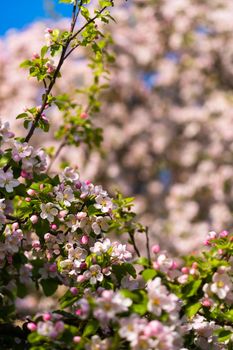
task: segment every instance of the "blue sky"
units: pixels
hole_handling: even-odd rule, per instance
[[[8,30],[12,28],[22,29],[29,24],[34,21],[53,17],[52,13],[55,13],[52,9],[55,3],[55,8],[54,8],[56,16],[70,16],[72,9],[71,5],[62,4],[58,4],[58,0],[16,0],[10,1],[0,0],[0,36],[3,36],[6,32]],[[47,9],[50,7],[50,10]]]

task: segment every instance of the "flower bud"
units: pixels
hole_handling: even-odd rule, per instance
[[[71,294],[75,296],[76,295],[78,294],[78,289],[75,287],[71,287],[70,290]]]
[[[36,190],[30,189],[27,191],[27,194],[30,196],[34,196],[36,192],[34,191]]]
[[[223,238],[227,237],[229,233],[227,233],[229,232],[225,230],[221,232],[220,232],[219,236],[222,238]]]
[[[184,274],[189,274],[189,268],[187,267],[182,267],[181,272]]]
[[[160,246],[157,244],[156,244],[152,246],[152,249],[151,249],[154,254],[156,254],[160,252]]]
[[[86,262],[81,262],[80,267],[81,270],[83,270],[87,268],[87,266]]]
[[[45,313],[43,316],[43,320],[46,321],[52,320],[51,319],[52,317],[50,313]]]
[[[35,323],[31,322],[30,321],[27,325],[27,328],[31,331],[36,331],[37,329],[37,325]]]
[[[86,112],[82,112],[80,115],[80,118],[85,119],[89,118],[88,117],[88,114]]]
[[[40,58],[39,54],[37,53],[33,53],[32,58],[33,60],[36,59]]]
[[[32,224],[36,224],[38,221],[38,216],[37,215],[32,215],[30,218],[30,222],[31,220]]]
[[[77,282],[81,283],[85,281],[85,276],[81,275],[80,274],[77,278]]]
[[[14,231],[18,229],[19,227],[19,226],[18,222],[16,222],[12,224],[12,230]]]
[[[83,235],[80,240],[80,243],[84,245],[88,244],[89,240],[89,237],[87,235]]]
[[[74,344],[75,343],[79,343],[81,341],[81,337],[79,336],[74,336],[73,339]]]

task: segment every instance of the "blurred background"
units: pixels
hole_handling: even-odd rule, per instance
[[[82,177],[101,184],[111,192],[118,188],[125,196],[135,196],[135,208],[141,222],[149,226],[152,242],[157,242],[174,254],[194,251],[204,239],[208,231],[230,229],[233,223],[233,169],[232,165],[233,145],[233,0],[128,0],[127,3],[116,0],[113,12],[116,23],[112,22],[105,30],[110,31],[114,42],[111,48],[117,60],[109,66],[110,74],[109,88],[101,95],[101,112],[91,116],[96,124],[104,128],[104,139],[102,152],[95,151],[88,153],[84,147],[63,150],[53,169],[59,168],[60,161],[68,161],[73,165],[78,165]],[[43,88],[18,67],[21,61],[30,57],[44,45],[44,29],[49,26],[67,28],[70,6],[54,4],[58,1],[24,0],[7,5],[4,1],[0,6],[0,113],[2,120],[9,120],[14,130],[23,136],[26,132],[14,118],[26,108],[39,104]],[[91,71],[87,66],[89,53],[80,49],[67,61],[62,71],[64,78],[58,81],[55,93],[69,93],[76,98],[75,89],[87,86],[91,79]],[[48,116],[54,123],[50,135],[41,135],[33,139],[34,143],[46,147],[54,146],[53,132],[61,117],[56,108],[48,111]]]

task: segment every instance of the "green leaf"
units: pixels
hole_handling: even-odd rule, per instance
[[[137,276],[136,270],[135,269],[133,265],[129,263],[125,263],[124,265],[127,272],[134,278],[138,277]]]
[[[149,262],[147,258],[143,257],[141,257],[135,261],[135,264],[142,265],[140,266],[148,267],[149,266]]]
[[[85,337],[96,334],[97,331],[99,327],[99,322],[96,320],[90,320],[87,324],[85,328],[84,327],[83,336]]]
[[[157,274],[157,272],[153,269],[147,269],[143,271],[142,274],[143,279],[147,282],[148,281],[153,279]]]
[[[21,69],[22,68],[26,68],[31,66],[32,65],[32,61],[28,60],[26,60],[24,61],[20,64]]]
[[[186,307],[186,315],[190,318],[192,317],[198,312],[201,307],[201,303],[200,302],[196,302],[198,303],[190,304],[190,305]]]
[[[53,279],[48,279],[44,280],[40,280],[42,281],[40,282],[42,286],[44,294],[46,295],[44,296],[50,296],[54,294],[57,289],[58,285],[58,283]]]
[[[218,341],[220,342],[224,342],[230,339],[232,335],[232,331],[231,330],[221,329],[222,330],[218,331],[217,336],[218,334]]]
[[[28,114],[26,113],[23,113],[19,114],[16,118],[16,119],[20,119],[28,117]]]
[[[48,47],[47,46],[43,46],[41,50],[41,56],[43,59],[48,50]]]
[[[133,312],[137,313],[142,316],[146,314],[147,312],[147,303],[141,303],[143,304],[139,304],[133,305],[132,310]]]
[[[202,280],[195,280],[193,281],[192,281],[186,285],[184,286],[183,293],[186,298],[192,297],[192,296],[196,295],[197,292],[199,288],[202,284]]]

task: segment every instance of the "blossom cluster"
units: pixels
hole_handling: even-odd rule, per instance
[[[53,349],[82,350],[231,350],[233,345],[233,259],[233,235],[225,230],[218,233],[211,231],[204,243],[204,251],[176,258],[156,244],[150,248],[149,228],[135,222],[131,198],[124,198],[119,192],[115,199],[104,189],[88,180],[82,180],[76,168],[65,164],[59,172],[54,173],[50,171],[54,161],[62,148],[72,145],[79,146],[82,139],[90,147],[99,145],[100,135],[88,120],[90,115],[99,110],[99,104],[95,94],[102,81],[99,76],[105,73],[104,60],[113,61],[107,50],[107,38],[99,29],[95,19],[107,24],[112,17],[106,8],[113,5],[111,1],[100,0],[98,10],[84,6],[86,2],[75,0],[60,0],[74,6],[70,31],[48,28],[45,35],[46,45],[21,65],[29,69],[30,76],[43,84],[42,104],[38,107],[26,108],[16,119],[22,119],[27,133],[25,138],[18,138],[10,131],[8,123],[0,122],[0,235],[0,340],[2,349],[39,350]],[[169,209],[158,224],[164,231],[164,238],[172,225],[175,236],[190,230],[188,225],[181,225],[179,218],[181,206],[186,213],[194,231],[201,227],[199,220],[203,220],[202,206],[213,198],[208,189],[218,177],[214,174],[203,179],[208,182],[200,185],[200,167],[204,173],[214,169],[206,159],[210,151],[207,147],[202,147],[207,153],[201,153],[198,138],[202,119],[197,107],[204,103],[200,98],[198,86],[202,85],[212,94],[211,84],[204,84],[205,80],[188,74],[196,63],[193,51],[200,32],[196,30],[199,14],[205,7],[198,1],[194,1],[191,13],[187,17],[184,8],[191,0],[176,0],[171,4],[166,0],[159,0],[154,6],[158,25],[153,21],[154,13],[148,4],[144,5],[138,0],[135,5],[129,4],[129,14],[135,51],[129,52],[126,36],[119,47],[119,67],[126,65],[132,58],[141,74],[139,84],[135,84],[135,71],[130,69],[123,88],[127,91],[123,99],[119,88],[119,98],[139,116],[135,119],[136,127],[130,122],[129,154],[120,148],[121,160],[126,165],[141,164],[143,152],[147,150],[142,141],[138,152],[133,140],[140,134],[151,146],[142,172],[134,172],[134,183],[136,192],[140,175],[144,181],[150,178],[151,160],[155,155],[160,159],[162,152],[172,147],[172,153],[167,155],[168,161],[159,160],[157,170],[152,166],[154,175],[161,176],[162,187],[155,183],[156,194],[166,199],[164,209]],[[84,94],[89,101],[85,109],[65,95],[56,95],[53,89],[64,61],[78,46],[87,47],[94,53],[91,62],[94,83]],[[19,299],[23,300],[32,294],[44,297],[52,297],[57,306],[35,314],[30,309],[26,318],[19,308]],[[41,131],[48,132],[50,127],[62,141],[57,151],[37,149],[31,145],[31,138]],[[148,55],[140,53],[136,28],[142,33],[142,42],[146,45],[151,38],[139,23],[138,18],[146,19],[155,38],[163,37],[163,41],[150,51]],[[147,133],[137,119],[144,115],[140,107],[143,97],[147,96],[149,113],[153,110],[153,121]],[[45,114],[55,104],[63,114],[63,123],[57,128]],[[222,8],[232,10],[232,5],[219,8],[217,0],[212,3],[209,27],[214,26],[221,33],[216,16]],[[218,191],[215,199],[224,201],[232,171],[227,166],[224,170],[224,192]],[[178,145],[173,145],[171,132],[168,140],[164,137],[167,122],[182,138],[176,138]],[[179,57],[183,67],[181,76],[175,69],[171,77],[165,74]],[[136,238],[139,234],[145,238],[147,257],[143,257]],[[197,68],[206,70],[206,59],[214,46],[206,51],[201,50],[202,66]],[[118,167],[110,167],[109,174],[123,184]],[[196,122],[192,125],[188,111],[189,100],[195,108]],[[164,58],[167,64],[164,74],[160,74],[155,85],[154,69],[162,68]],[[83,26],[76,32],[75,25],[81,13]],[[152,142],[150,137],[157,127],[160,137]],[[180,163],[172,166],[177,153],[181,148],[184,152],[179,155]],[[158,95],[155,100],[161,102],[160,109],[154,111],[153,98]],[[178,85],[177,94],[174,98],[168,87]],[[118,120],[109,133],[111,139],[119,125]],[[110,93],[118,89],[117,80],[113,80]],[[189,174],[197,165],[198,171],[194,180]],[[190,24],[195,34],[191,39],[187,35]],[[191,157],[200,151],[199,164]],[[148,92],[140,89],[141,83],[147,85],[149,80]],[[152,71],[153,80],[146,74],[149,66]],[[110,99],[106,99],[104,108],[108,111]],[[183,138],[188,140],[188,147],[183,147]],[[156,55],[155,65],[151,61],[152,53]],[[133,89],[129,89],[132,76],[134,80]],[[110,122],[117,110],[112,108]],[[167,95],[172,95],[170,103],[166,103]],[[113,136],[113,141],[119,146],[119,139]],[[48,164],[46,154],[50,155],[52,161]],[[187,117],[181,112],[182,103]],[[199,191],[205,196],[199,200]],[[184,56],[180,58],[178,54],[181,50]],[[186,204],[184,197],[191,197]],[[143,120],[143,127],[149,123]],[[118,13],[121,17],[123,6]],[[151,200],[151,210],[155,209]],[[172,195],[178,198],[174,202]],[[175,224],[182,227],[177,230]],[[175,183],[171,184],[173,175]],[[190,182],[188,192],[186,186]]]
[[[113,12],[120,25],[109,25],[115,43],[113,47],[118,63],[111,68],[112,76],[109,89],[102,97],[102,113],[97,116],[99,125],[103,127],[105,136],[104,147],[106,157],[104,161],[101,154],[93,153],[90,157],[90,161],[86,162],[86,151],[80,150],[79,155],[74,148],[68,152],[64,149],[59,160],[79,163],[82,167],[85,177],[103,183],[106,188],[115,188],[114,182],[125,194],[136,197],[137,209],[143,221],[149,226],[152,233],[166,249],[175,252],[186,252],[196,248],[203,240],[204,232],[211,230],[219,231],[232,226],[232,209],[230,203],[232,192],[232,168],[231,164],[232,152],[232,97],[231,80],[233,68],[231,59],[233,43],[231,18],[233,11],[231,0],[207,0],[201,3],[197,0],[172,0],[161,0],[154,2],[135,1],[129,4],[126,12],[124,5],[117,4]],[[44,41],[45,24],[39,22],[23,32],[12,32],[0,41],[3,54],[1,58],[1,97],[2,113],[8,116],[14,123],[14,130],[20,127],[12,120],[26,106],[34,105],[39,93],[38,85],[31,79],[27,82],[23,72],[18,72],[18,65],[21,60],[30,56],[32,51],[39,52],[39,47]],[[58,81],[56,89],[60,93],[65,91],[72,94],[75,89],[88,86],[92,76],[84,58],[87,56],[81,46],[63,69],[66,79]],[[55,108],[45,113],[50,121],[56,121],[51,128],[50,140],[39,134],[47,147],[58,145],[51,135],[61,121],[61,115]],[[50,23],[45,35],[51,41],[54,23]],[[58,27],[62,28],[67,24],[62,20]],[[59,161],[54,164],[53,170],[58,168]],[[25,89],[19,88],[23,80]],[[32,42],[33,47],[28,48],[28,42]],[[38,144],[38,138],[33,141]]]

